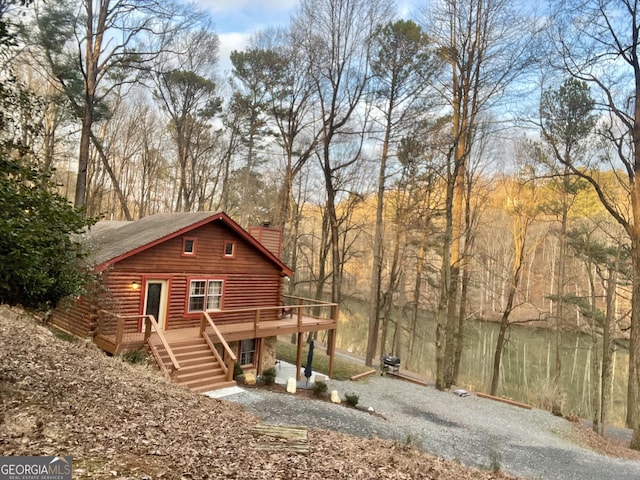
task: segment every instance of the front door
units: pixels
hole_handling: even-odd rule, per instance
[[[165,330],[166,318],[167,286],[167,280],[147,280],[145,294],[145,306],[144,315],[153,315],[161,329]]]

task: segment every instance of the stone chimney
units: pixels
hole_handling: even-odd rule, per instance
[[[248,232],[277,257],[281,259],[282,243],[282,230],[271,227],[270,222],[265,222],[260,226],[253,226],[249,227]]]

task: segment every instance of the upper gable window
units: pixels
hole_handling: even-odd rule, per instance
[[[231,241],[226,241],[224,245],[224,256],[227,257],[235,257],[235,243]]]
[[[183,256],[194,255],[196,254],[196,245],[197,243],[196,238],[190,237],[184,237],[183,239],[182,254]]]

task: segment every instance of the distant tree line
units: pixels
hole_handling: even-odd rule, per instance
[[[285,231],[285,260],[296,273],[288,288],[339,303],[343,294],[362,295],[369,304],[367,365],[385,353],[405,348],[410,359],[415,338],[400,346],[398,330],[414,331],[426,310],[435,317],[436,385],[443,390],[456,383],[465,343],[465,323],[492,305],[498,308],[500,331],[493,358],[492,393],[498,392],[502,352],[510,325],[521,320],[518,313],[532,291],[532,270],[542,254],[547,265],[545,322],[556,332],[555,388],[561,389],[559,347],[563,331],[576,315],[592,324],[595,374],[602,382],[592,401],[600,405],[595,428],[603,429],[613,334],[628,326],[630,341],[628,424],[634,428],[633,447],[640,450],[640,188],[636,175],[640,166],[640,67],[638,59],[639,5],[629,0],[554,0],[544,5],[502,0],[438,0],[424,5],[406,19],[398,17],[394,3],[378,0],[301,0],[288,27],[257,32],[247,49],[231,53],[232,72],[220,72],[214,18],[185,1],[138,0],[27,2],[1,0],[4,64],[11,67],[13,83],[32,96],[39,107],[8,108],[14,96],[3,83],[4,135],[24,145],[30,153],[17,163],[57,181],[59,191],[88,217],[133,219],[163,211],[224,210],[245,226],[269,221]],[[404,326],[392,317],[393,306],[406,305],[410,313]],[[575,272],[584,272],[588,281],[576,292]]]

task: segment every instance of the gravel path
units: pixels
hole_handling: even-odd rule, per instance
[[[459,461],[468,466],[487,468],[497,465],[511,475],[533,479],[567,480],[572,479],[640,479],[640,462],[606,457],[574,445],[571,441],[574,430],[567,421],[540,410],[528,410],[474,396],[460,397],[450,392],[443,392],[389,377],[374,376],[359,382],[329,381],[329,389],[337,389],[343,399],[346,392],[359,395],[359,406],[371,407],[385,418],[324,401],[306,400],[298,396],[253,389],[224,398],[242,405],[268,423],[278,423],[333,430],[365,437],[376,437],[411,443],[436,456]]]

